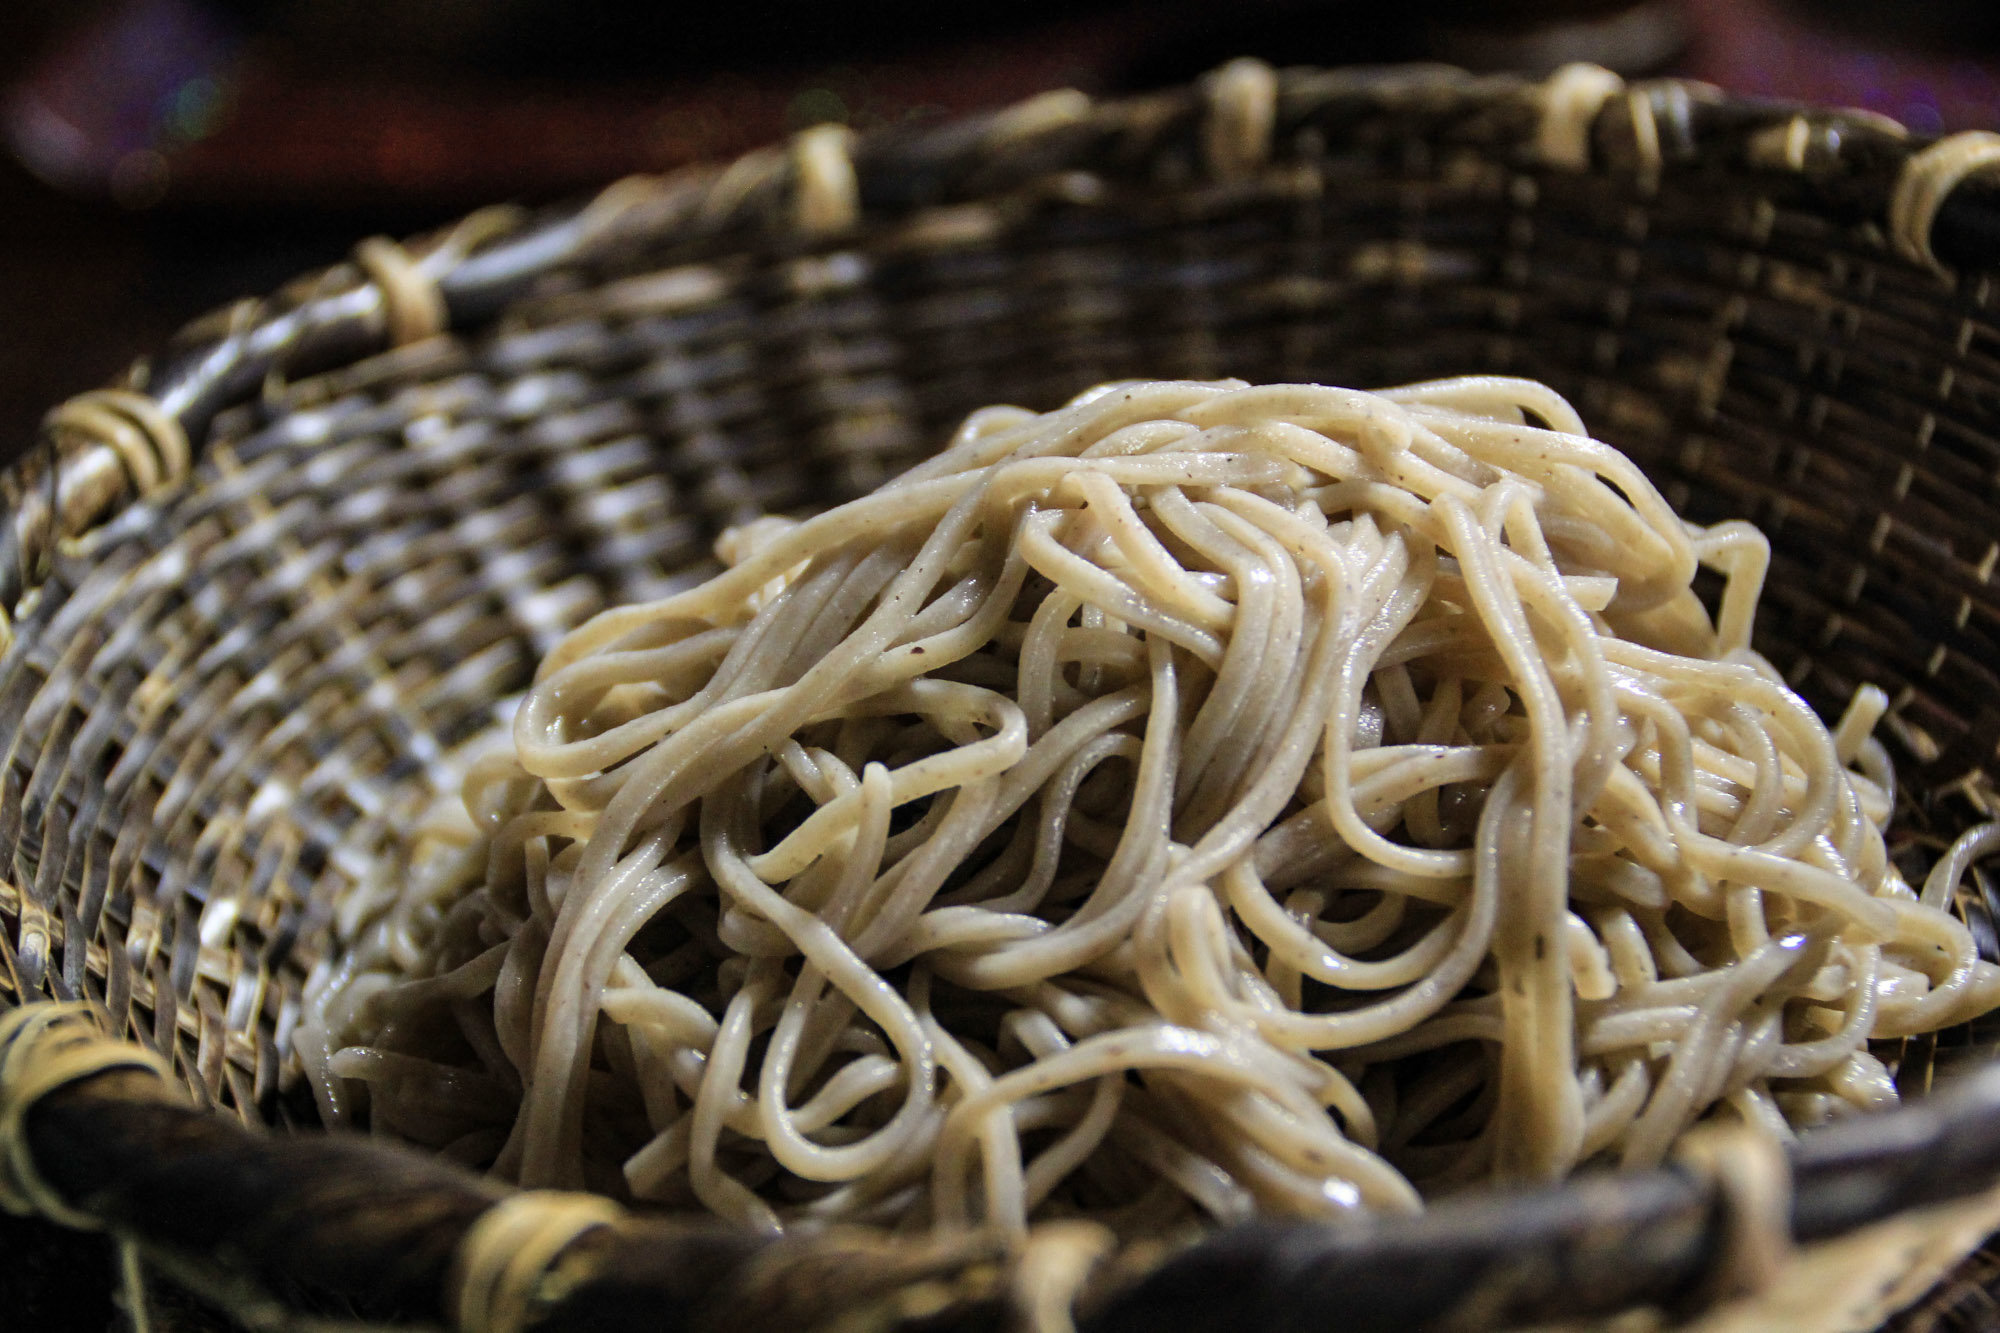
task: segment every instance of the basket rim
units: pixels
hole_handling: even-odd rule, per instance
[[[1403,116],[1447,147],[1477,145],[1520,170],[1622,175],[1649,193],[1671,178],[1735,169],[1806,194],[1828,214],[1857,224],[1884,250],[1933,269],[1941,281],[1980,280],[2000,265],[2000,135],[1974,131],[1927,139],[1876,113],[1733,95],[1706,83],[1669,77],[1630,83],[1594,66],[1569,66],[1542,81],[1425,65],[1280,70],[1239,59],[1186,88],[1097,101],[1073,91],[1048,92],[1007,108],[929,124],[884,127],[857,134],[821,125],[728,162],[620,180],[582,201],[535,211],[507,204],[482,209],[445,228],[403,242],[367,237],[349,260],[303,276],[267,298],[242,300],[196,319],[107,388],[81,393],[48,413],[34,446],[0,473],[0,648],[9,640],[21,603],[46,574],[57,541],[77,537],[186,477],[223,411],[282,393],[289,381],[480,327],[554,271],[586,267],[654,235],[725,237],[796,251],[837,248],[867,233],[935,221],[958,205],[1054,188],[1087,163],[1094,175],[1142,186],[1161,174],[1203,177],[1219,189],[1283,166],[1299,135],[1326,137],[1311,121],[1356,125],[1372,112]]]
[[[1625,84],[1603,71],[1572,68],[1545,80],[1473,75],[1439,66],[1280,71],[1236,61],[1189,88],[1098,102],[1074,93],[1050,93],[1007,109],[947,122],[854,135],[821,126],[728,163],[618,182],[581,203],[535,212],[509,206],[483,210],[444,230],[401,243],[371,237],[347,261],[301,278],[267,299],[240,302],[196,321],[111,387],[80,395],[51,412],[35,449],[0,474],[0,647],[10,635],[13,615],[47,575],[55,550],[186,479],[223,412],[285,393],[295,376],[338,372],[382,355],[421,359],[437,335],[475,332],[557,270],[587,269],[663,233],[724,237],[802,254],[838,249],[865,233],[935,223],[968,202],[1082,187],[1068,177],[1090,163],[1098,176],[1139,187],[1165,173],[1225,192],[1264,172],[1283,170],[1292,141],[1312,122],[1360,124],[1372,113],[1404,116],[1442,146],[1479,146],[1524,171],[1610,173],[1650,190],[1666,179],[1736,169],[1810,196],[1890,253],[1937,271],[1940,281],[1982,281],[2000,266],[2000,192],[1980,178],[2000,165],[2000,136],[1972,134],[1927,141],[1874,114],[1739,97],[1673,78]],[[1949,1103],[1924,1103],[1795,1152],[1791,1231],[1802,1239],[1843,1233],[1883,1213],[1956,1196],[2000,1172],[2000,1074]],[[1373,1267],[1403,1246],[1422,1254],[1446,1243],[1520,1245],[1519,1220],[1478,1213],[1493,1197],[1429,1230],[1379,1232],[1358,1252],[1353,1236],[1247,1231],[1202,1254],[1243,1277],[1241,1243],[1269,1251],[1253,1267],[1258,1282],[1301,1292],[1331,1254]],[[1664,1293],[1714,1287],[1720,1235],[1736,1222],[1718,1179],[1668,1167],[1619,1203],[1649,1226],[1670,1217],[1686,1228],[1686,1246],[1641,1273],[1637,1260],[1611,1255]],[[1549,1192],[1542,1242],[1567,1246],[1579,1210],[1600,1221],[1607,1199],[1590,1182]],[[1148,1296],[1170,1311],[1187,1296],[1170,1283]],[[59,1195],[61,1207],[91,1209],[90,1201]],[[1827,1183],[1817,1196],[1805,1187],[1817,1171]]]

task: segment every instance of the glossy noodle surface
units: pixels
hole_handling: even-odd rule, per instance
[[[553,651],[505,737],[466,757],[464,793],[412,831],[409,855],[348,907],[344,960],[317,976],[299,1043],[331,1117],[356,1117],[533,1186],[588,1187],[774,1228],[842,1219],[916,1227],[1088,1215],[1129,1236],[1246,1216],[1416,1209],[1424,1196],[1484,1182],[1549,1180],[1588,1160],[1654,1164],[1702,1117],[1748,1119],[1777,1135],[1896,1096],[1869,1041],[1943,1028],[2000,1003],[2000,977],[1947,907],[1978,834],[1913,889],[1884,852],[1894,773],[1870,732],[1883,700],[1866,689],[1832,730],[1748,647],[1767,547],[1748,524],[1691,527],[1550,389],[1483,377],[1370,393],[1312,385],[1112,384],[1047,415],[994,407],[970,418],[946,451],[869,496],[803,522],[767,518],[723,538],[724,573],[675,597],[601,614]],[[1693,589],[1702,568],[1720,576],[1711,608]]]

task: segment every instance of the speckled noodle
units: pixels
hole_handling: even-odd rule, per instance
[[[1421,1195],[1496,1178],[1551,1179],[1594,1157],[1651,1166],[1702,1116],[1749,1120],[1773,1133],[1896,1100],[1869,1040],[1945,1028],[2000,1004],[2000,974],[1944,905],[1991,830],[1970,833],[1918,894],[1886,856],[1894,770],[1870,733],[1887,700],[1869,688],[1832,733],[1748,644],[1769,548],[1749,524],[1685,525],[1628,458],[1590,437],[1568,402],[1534,381],[1469,377],[1374,394],[1310,385],[1111,383],[1043,416],[1007,407],[975,412],[946,451],[871,494],[804,522],[767,518],[723,535],[724,573],[682,594],[598,614],[548,654],[506,737],[475,748],[457,816],[444,809],[351,905],[351,948],[311,986],[299,1044],[331,1118],[354,1115],[532,1186],[594,1186],[771,1228],[832,1220],[948,1226],[1084,1214],[1140,1235],[1199,1219],[1419,1207]],[[1692,588],[1702,567],[1723,578],[1713,617]]]
[[[278,1126],[315,1121],[301,1050],[307,980],[341,966],[345,942],[395,953],[372,986],[431,967],[445,918],[405,909],[402,930],[363,929],[389,912],[384,867],[411,850],[439,895],[477,892],[463,771],[483,762],[484,809],[543,798],[607,803],[572,829],[520,836],[520,887],[560,896],[612,804],[587,776],[496,782],[516,761],[469,743],[532,684],[538,662],[604,609],[683,593],[715,572],[719,535],[753,564],[779,533],[759,515],[801,517],[868,494],[949,437],[981,403],[1051,409],[1090,385],[1132,377],[1393,385],[1486,370],[1547,382],[1635,463],[1678,513],[1701,524],[1755,522],[1771,543],[1755,644],[1830,720],[1872,680],[1888,698],[1874,730],[1894,759],[1896,809],[1888,860],[1918,886],[1962,831],[2000,815],[2000,138],[1962,133],[1934,142],[1868,114],[1738,98],[1676,79],[1625,82],[1584,67],[1543,81],[1438,68],[1272,70],[1241,61],[1183,88],[1099,100],[1052,91],[1021,106],[852,134],[824,127],[735,161],[620,184],[568,206],[486,209],[430,237],[362,243],[352,260],[193,324],[117,381],[50,414],[46,433],[0,480],[0,1004],[74,1000],[170,1070],[172,1085],[222,1115]],[[1567,718],[1583,671],[1560,646],[1595,644],[1634,734],[1601,790],[1602,828],[1571,875],[1560,947],[1572,997],[1573,1093],[1478,1054],[1527,1010],[1448,1006],[1400,1035],[1313,1046],[1339,1018],[1405,994],[1459,937],[1465,877],[1426,877],[1468,846],[1473,800],[1502,781],[1534,811],[1539,775],[1369,767],[1402,752],[1436,698],[1438,665],[1461,678],[1461,718],[1503,661],[1456,643],[1407,642],[1358,686],[1391,744],[1359,747],[1344,770],[1366,854],[1337,868],[1347,879],[1324,903],[1283,878],[1284,830],[1251,865],[1271,901],[1210,875],[1276,1008],[1237,959],[1180,950],[1169,912],[1087,967],[1240,1023],[1232,1049],[1276,1051],[1278,1083],[1338,1070],[1356,1086],[1323,1122],[1339,1128],[1347,1165],[1380,1158],[1424,1191],[1503,1166],[1518,1177],[1553,1167],[1560,1144],[1485,1166],[1478,1143],[1504,1085],[1585,1107],[1582,1142],[1637,1162],[1712,1093],[1661,1062],[1677,1031],[1730,1059],[1732,1074],[1772,1054],[1666,937],[1708,968],[1782,966],[1783,1037],[1830,1057],[1858,1018],[1795,991],[1864,958],[1877,909],[1865,907],[1816,966],[1744,945],[1756,914],[1675,909],[1648,937],[1643,876],[1601,878],[1622,846],[1663,894],[1758,882],[1767,928],[1795,903],[1836,915],[1853,896],[1825,891],[1834,857],[1869,866],[1882,754],[1862,743],[1879,697],[1833,729],[1858,816],[1841,801],[1782,873],[1734,848],[1813,820],[1800,747],[1824,747],[1774,713],[1766,748],[1703,702],[1736,668],[1676,668],[1629,645],[1687,655],[1670,618],[1578,639],[1567,605],[1595,628],[1611,589],[1567,573],[1560,589],[1511,578],[1539,559],[1506,509],[1492,560]],[[48,1136],[43,1171],[66,1198],[184,1263],[191,1226],[229,1239],[204,1257],[228,1308],[265,1301],[310,1320],[393,1305],[427,1328],[447,1321],[467,1274],[511,1274],[517,1296],[544,1271],[519,1255],[558,1253],[561,1227],[523,1250],[514,1227],[542,1200],[574,1234],[610,1204],[458,1176],[420,1152],[317,1135],[223,1135],[97,1082],[20,1123]],[[622,923],[574,920],[611,999],[592,1003],[588,967],[565,982],[586,1111],[533,1165],[631,1193],[624,1164],[688,1114],[707,1061],[687,1055],[643,1082],[631,1033],[662,1032],[688,1052],[713,1048],[665,979],[723,1020],[735,995],[768,987],[775,965],[787,983],[730,1038],[742,1051],[744,1101],[714,1105],[653,1153],[643,1191],[693,1206],[695,1179],[782,1219],[848,1188],[777,1163],[865,1165],[907,1088],[902,1048],[860,1007],[840,1031],[800,1030],[787,1110],[764,1126],[763,1073],[805,954],[790,933],[735,903],[728,950],[752,962],[670,964],[724,891],[700,860],[700,883],[620,943]],[[1739,1209],[1718,1204],[1730,1172],[1674,1165],[1578,1181],[1545,1208],[1478,1190],[1455,1222],[1452,1205],[1362,1228],[1259,1222],[1211,1240],[1239,1285],[1216,1285],[1198,1249],[1153,1269],[1167,1295],[1134,1318],[1240,1328],[1260,1301],[1261,1327],[1319,1321],[1342,1290],[1342,1326],[1406,1333],[1411,1306],[1530,1322],[1721,1292],[1694,1278],[1741,1251]],[[1798,1240],[1815,1243],[1893,1212],[1905,1235],[1930,1234],[1935,1265],[1912,1265],[1901,1240],[1857,1242],[1831,1259],[1873,1326],[1964,1255],[2000,1214],[1940,1231],[1915,1202],[1954,1197],[1989,1178],[1980,1099],[1941,1086],[1953,1066],[1989,1064],[1990,1019],[1875,1047],[1921,1110],[1854,1118],[1766,1156],[1791,1166]],[[615,1306],[686,1305],[689,1280],[710,1294],[691,1328],[783,1333],[848,1318],[830,1274],[877,1292],[959,1264],[902,1236],[862,1258],[796,1226],[774,1243],[726,1226],[739,1269],[705,1243],[677,1250],[638,1207],[562,1256],[561,1304],[601,1330]],[[1117,1206],[1094,1173],[1196,1144],[1218,1113],[1257,1119],[1250,1095],[1185,1069],[1100,1074],[962,1120],[943,1195],[917,1170],[906,1189],[974,1219],[1007,1187],[1010,1117],[1023,1201],[1108,1116],[1102,1149],[1038,1213]],[[792,846],[865,866],[848,818],[881,819],[871,759],[893,774],[924,760],[926,781],[965,779],[892,812],[876,874],[898,870],[956,809],[1006,728],[941,706],[881,723],[909,750],[840,751],[807,721],[762,767],[771,799],[799,789],[749,831],[725,830],[778,903],[831,873],[764,858],[851,769],[858,794]],[[454,1073],[403,1078],[392,1054],[342,1080],[347,1114],[369,1095],[383,1127],[498,1160],[524,1109],[504,1070],[538,1029],[530,958],[504,955],[431,986],[458,1036],[406,1027],[379,1042],[433,1060],[461,1041]],[[1019,988],[979,989],[952,962],[1031,955],[1038,940],[939,936],[922,952],[931,1015],[964,1034],[965,1054],[934,1044],[930,1113],[962,1104],[982,1047],[1023,1064],[1049,1032]],[[1165,557],[1064,561],[1067,596],[1126,584],[1147,604],[1189,601],[1168,642],[1177,695],[1190,709],[1236,642],[1230,625],[1208,623],[1233,576],[1203,547],[1157,531]],[[1012,824],[1068,801],[1049,889],[1023,930],[1107,865],[1149,717],[1109,721],[1072,794],[1032,796]],[[1151,711],[1150,625],[1047,627],[1041,647],[1072,654],[1046,697],[1051,729],[1124,678]],[[1721,1088],[1720,1120],[1808,1117],[1868,1099],[1865,1063]],[[1879,940],[1876,1031],[1939,1020],[1961,992],[1947,969]],[[1215,746],[1184,817],[1213,819],[1238,795],[1226,776],[1268,704],[1255,689]],[[1748,604],[1714,600],[1746,557],[1720,527],[1697,579],[1722,641]],[[1467,578],[1450,511],[1418,490],[1404,507],[1430,515],[1409,553]],[[1991,1308],[1992,1252],[1904,1318]],[[1994,959],[1993,876],[1977,869],[1950,905]],[[1677,880],[1646,859],[1674,814],[1710,842]],[[833,932],[860,965],[900,986],[916,975],[891,949]],[[1264,1155],[1235,1184],[1281,1203],[1298,1162]],[[1814,1264],[1800,1280],[1802,1327],[1824,1329],[1836,1298]],[[1082,496],[1051,489],[1047,551],[1070,546]],[[1786,775],[1776,813],[1730,804],[1775,770]],[[1495,753],[1542,737],[1456,734],[1446,748]],[[955,913],[924,928],[991,922],[946,873]],[[1620,1013],[1640,990],[1620,968],[1654,966],[1657,1005]],[[1196,1151],[1145,1180],[1214,1181]],[[1598,562],[1539,516],[1551,560]],[[1153,534],[1149,484],[1109,479]],[[997,673],[954,683],[1031,709]],[[1072,1004],[1048,1016],[1058,1037],[1104,1015]],[[607,689],[598,708],[655,711],[641,690]],[[1323,575],[1273,531],[1302,587]],[[1302,805],[1339,777],[1307,762]],[[1036,848],[975,845],[967,857],[1028,858]],[[914,988],[877,1007],[919,1016]],[[1119,1250],[1118,1263],[1146,1267],[1151,1243]],[[1305,598],[1299,645],[1324,614]],[[1490,987],[1498,968],[1482,960],[1468,985]]]

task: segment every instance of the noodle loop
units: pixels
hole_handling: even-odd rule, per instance
[[[1416,1209],[1422,1196],[1491,1179],[1550,1180],[1589,1159],[1658,1164],[1706,1117],[1772,1134],[1894,1096],[1868,1040],[1946,1027],[2000,1001],[2000,975],[1946,908],[1987,834],[1959,843],[1917,894],[1883,849],[1893,794],[1869,731],[1885,701],[1865,694],[1834,735],[1748,646],[1769,551],[1746,523],[1696,529],[1542,385],[1479,377],[1369,394],[1317,386],[1107,385],[1048,415],[994,408],[971,417],[946,451],[872,495],[805,521],[765,519],[724,536],[722,574],[662,601],[603,613],[557,646],[504,737],[465,757],[464,811],[437,810],[352,918],[345,960],[317,978],[300,1041],[327,1107],[541,1188],[589,1188],[776,1228],[850,1220],[920,1228],[1076,1216],[1125,1236],[1249,1215]],[[1722,587],[1713,615],[1693,589],[1704,567]]]

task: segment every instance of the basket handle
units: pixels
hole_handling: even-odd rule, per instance
[[[253,1132],[233,1116],[194,1108],[155,1057],[137,1045],[105,1038],[87,1005],[40,1002],[0,1017],[0,1204],[79,1228],[107,1230],[137,1247],[149,1265],[254,1328],[289,1328],[337,1313],[385,1327],[516,1333],[523,1329],[779,1331],[806,1327],[831,1312],[891,1308],[919,1291],[929,1303],[991,1304],[1001,1247],[989,1235],[930,1242],[842,1232],[800,1242],[708,1223],[641,1218],[591,1196],[512,1190],[430,1157],[344,1134],[280,1136]]]
[[[1038,1229],[1023,1246],[985,1232],[923,1240],[850,1230],[779,1239],[718,1224],[637,1216],[595,1196],[513,1191],[434,1158],[354,1136],[269,1136],[189,1105],[152,1055],[102,1035],[87,1005],[24,1005],[0,1019],[0,1202],[74,1226],[105,1228],[137,1247],[153,1265],[256,1328],[345,1309],[390,1327],[441,1326],[478,1333],[686,1329],[744,1333],[850,1325],[888,1330],[920,1318],[929,1330],[1049,1326],[1051,1274],[1065,1274],[1055,1317],[1066,1323],[1076,1294],[1084,1333],[1256,1328],[1266,1333],[1338,1326],[1351,1333],[1483,1328],[1588,1317],[1649,1304],[1687,1313],[1726,1293],[1743,1272],[1744,1192],[1685,1164],[1443,1204],[1421,1217],[1328,1224],[1263,1221],[1230,1228],[1138,1275],[1123,1271],[1073,1225]],[[1908,1210],[1977,1193],[2000,1178],[2000,1070],[1985,1070],[1928,1101],[1885,1116],[1830,1125],[1789,1150],[1788,1241],[1826,1240]]]
[[[11,640],[11,620],[22,599],[46,579],[59,544],[107,521],[128,504],[175,485],[185,477],[215,415],[290,375],[347,364],[372,353],[442,332],[451,317],[441,281],[478,249],[523,228],[521,210],[497,207],[473,214],[451,227],[408,246],[373,237],[357,246],[354,259],[293,283],[267,300],[244,300],[187,325],[160,357],[136,362],[119,386],[82,393],[47,414],[35,444],[0,477],[0,648]],[[492,300],[533,277],[520,265],[488,260],[468,295]],[[518,259],[550,260],[547,248],[525,255],[519,245],[501,248]]]

